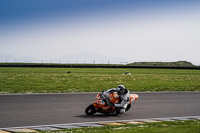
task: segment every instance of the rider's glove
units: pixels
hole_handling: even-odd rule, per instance
[[[111,101],[109,104],[110,107],[114,107],[114,105]]]
[[[105,95],[101,94],[100,97],[103,101],[104,100],[106,99]]]

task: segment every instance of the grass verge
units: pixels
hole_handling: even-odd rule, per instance
[[[171,69],[148,69],[126,68],[31,68],[9,67],[0,67],[0,93],[54,93],[77,92],[97,92],[111,88],[118,87],[116,86],[120,84],[124,84],[130,91],[200,91],[200,70]],[[128,72],[132,75],[124,75],[123,72]]]
[[[107,126],[99,127],[81,128],[70,129],[51,131],[42,131],[39,133],[84,133],[82,132],[89,133],[113,133],[111,132],[118,133],[200,133],[200,120],[189,120],[185,121],[181,121],[165,122],[148,123],[142,124],[131,124],[120,126]]]

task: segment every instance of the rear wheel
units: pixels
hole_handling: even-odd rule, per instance
[[[88,115],[93,115],[95,112],[96,114],[96,112],[95,108],[93,104],[90,105],[86,108],[85,113]]]
[[[131,104],[128,104],[126,110],[125,109],[126,113],[131,107]]]

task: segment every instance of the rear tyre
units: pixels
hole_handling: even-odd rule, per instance
[[[96,112],[95,108],[93,104],[90,105],[86,108],[85,113],[88,115],[93,115],[95,112],[96,114]]]
[[[126,112],[131,108],[131,104],[128,104],[126,109],[125,112]]]

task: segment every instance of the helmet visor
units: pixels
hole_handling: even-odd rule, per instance
[[[126,89],[120,89],[120,94],[124,94],[125,90]]]

